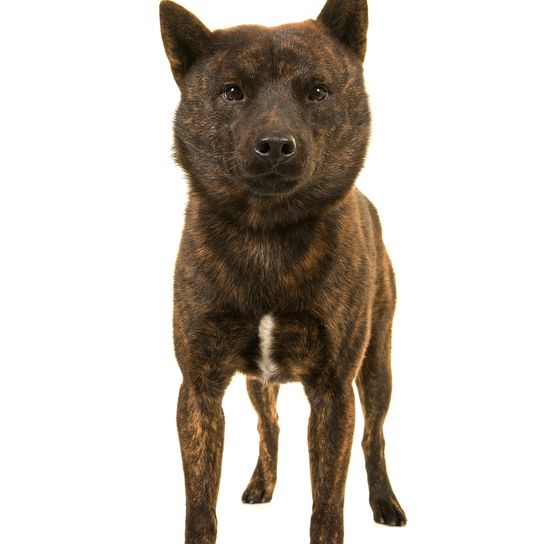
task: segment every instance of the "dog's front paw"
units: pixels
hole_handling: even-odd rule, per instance
[[[311,518],[310,535],[310,544],[342,544],[344,540],[343,513],[337,509],[320,509],[314,507],[314,511]]]
[[[375,522],[386,525],[393,526],[402,526],[406,525],[406,516],[402,508],[394,496],[390,496],[384,497],[375,498],[370,500],[371,507],[373,511]]]
[[[260,478],[258,479],[252,479],[248,485],[242,496],[242,501],[249,504],[268,503],[272,498],[274,488],[274,484],[268,483],[264,480]]]

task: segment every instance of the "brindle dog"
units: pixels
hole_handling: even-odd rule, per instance
[[[294,381],[301,382],[311,406],[308,434],[313,502],[310,544],[343,542],[343,500],[354,427],[354,380],[357,386],[366,422],[363,441],[372,510],[377,523],[401,526],[407,521],[390,485],[384,455],[383,425],[391,395],[390,347],[395,298],[394,273],[383,243],[377,210],[353,185],[365,159],[370,130],[370,114],[361,65],[366,51],[367,3],[363,0],[329,0],[316,20],[276,27],[244,26],[210,32],[195,16],[170,0],[160,4],[162,38],[181,97],[174,124],[176,160],[189,176],[190,195],[175,274],[174,299],[174,345],[183,376],[177,414],[186,490],[186,544],[210,544],[216,542],[217,524],[215,510],[220,478],[224,431],[222,397],[235,371],[246,374],[248,394],[259,416],[260,445],[257,466],[241,500],[250,504],[270,501],[275,486],[279,427],[276,406],[279,384]]]

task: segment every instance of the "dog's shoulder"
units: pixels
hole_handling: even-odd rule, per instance
[[[381,238],[382,232],[381,223],[377,209],[370,199],[357,188],[355,188],[356,197],[358,206],[359,215],[361,226],[365,231],[371,230],[373,235],[377,238]]]

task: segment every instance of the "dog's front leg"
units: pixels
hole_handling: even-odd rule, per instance
[[[184,470],[186,497],[186,511],[185,544],[212,544],[216,543],[217,523],[215,511],[219,487],[224,436],[224,417],[221,405],[222,391],[208,386],[206,381],[196,384],[185,378],[180,390],[177,414],[177,423]]]
[[[345,486],[353,437],[354,423],[354,396],[351,383],[345,384],[311,384],[305,383],[304,387],[310,403],[311,409],[308,431],[308,435],[313,503],[313,508],[310,532],[310,544],[343,544],[343,513]]]

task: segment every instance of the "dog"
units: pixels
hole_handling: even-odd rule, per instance
[[[391,396],[391,334],[396,295],[393,269],[382,240],[378,211],[354,184],[363,165],[369,140],[371,117],[363,76],[368,20],[366,0],[328,0],[317,19],[272,28],[247,25],[210,32],[196,16],[174,2],[163,0],[160,5],[161,34],[170,66],[182,96],[174,120],[174,157],[187,175],[190,189],[184,227],[175,269],[173,330],[175,354],[183,376],[176,413],[186,489],[185,544],[216,543],[217,525],[215,510],[220,479],[224,432],[222,397],[233,375],[239,371],[247,377],[247,392],[258,415],[260,440],[258,462],[242,500],[247,503],[270,502],[275,487],[279,429],[276,402],[280,383],[301,382],[311,407],[308,431],[313,507],[310,525],[310,543],[342,544],[343,540],[343,502],[354,429],[355,405],[353,385],[355,381],[363,409],[365,425],[362,444],[368,477],[370,503],[376,523],[402,527],[407,519],[390,485],[385,463],[383,427]]]

